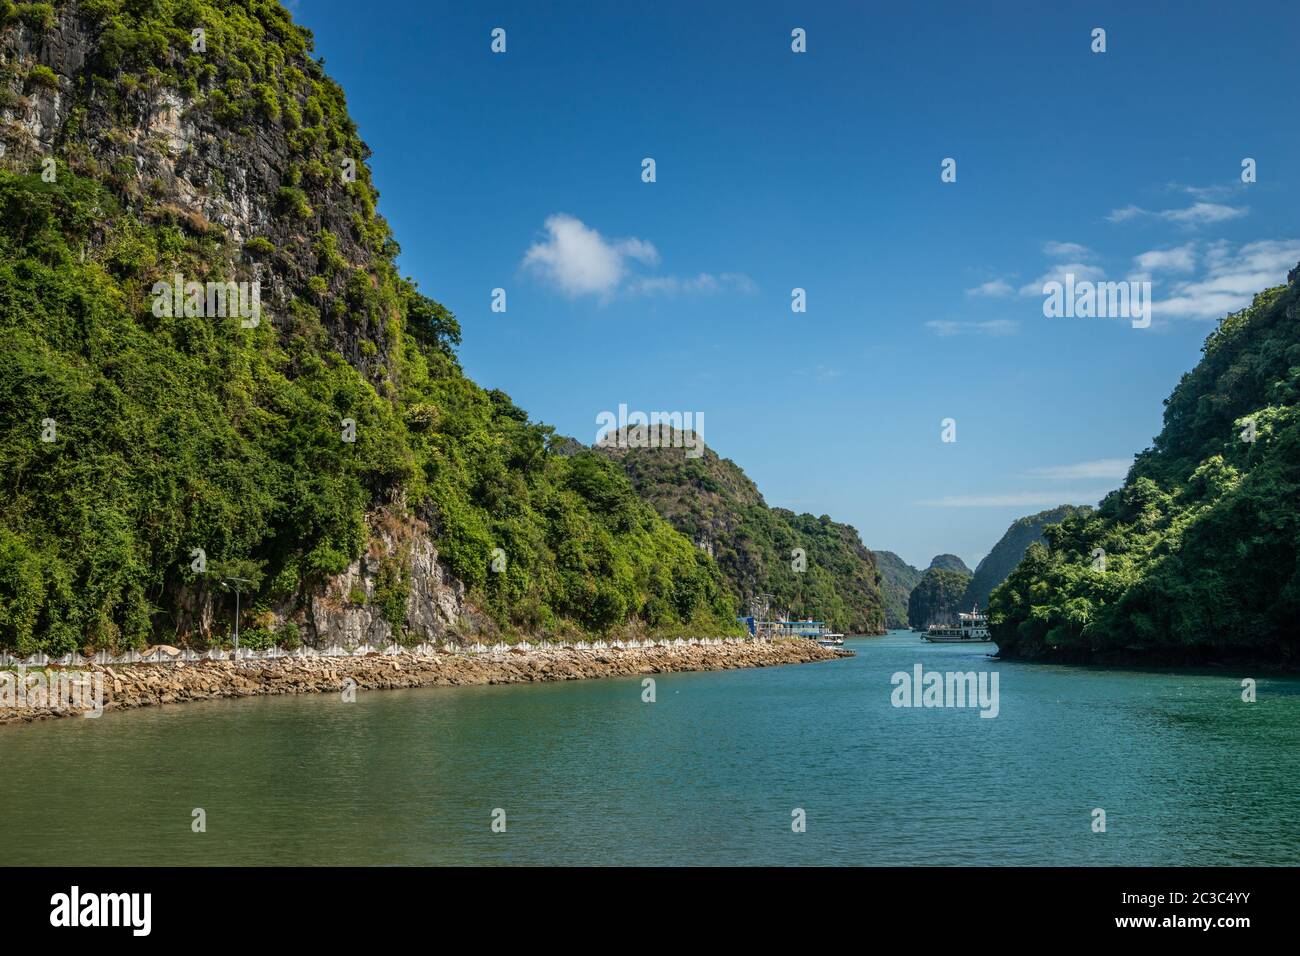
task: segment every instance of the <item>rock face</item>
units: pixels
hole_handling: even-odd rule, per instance
[[[40,171],[46,158],[56,158],[77,174],[112,182],[126,206],[151,222],[168,221],[236,250],[255,237],[269,252],[242,256],[246,279],[259,281],[266,317],[278,330],[292,325],[295,300],[356,302],[349,281],[381,259],[355,224],[369,220],[374,208],[363,183],[335,174],[326,146],[293,142],[309,132],[279,116],[259,112],[241,117],[239,135],[232,135],[215,88],[185,91],[164,83],[102,86],[110,28],[75,0],[57,5],[45,27],[21,17],[0,21],[0,163],[10,170]],[[368,516],[369,552],[290,607],[285,601],[265,614],[270,630],[292,619],[309,644],[388,642],[403,622],[409,642],[476,633],[483,619],[466,605],[466,587],[443,566],[426,524],[395,530],[385,507]],[[366,377],[381,394],[390,394],[396,361],[382,323],[392,320],[362,308],[321,308],[325,344]],[[208,581],[185,579],[168,583],[177,640],[209,641],[228,626],[230,613],[220,602],[229,598]],[[321,82],[316,97],[340,96],[311,57],[289,55],[290,66]],[[288,215],[282,201],[286,193],[300,196],[308,214]],[[348,148],[362,178],[367,153],[359,143]],[[51,81],[33,82],[34,71],[48,68]],[[173,63],[185,58],[181,44],[169,54]]]
[[[309,598],[306,618],[315,644],[350,646],[366,643],[381,645],[397,639],[394,625],[404,623],[408,642],[441,640],[456,630],[467,613],[465,587],[438,563],[438,553],[423,527],[400,526],[395,532],[391,525],[375,534],[368,554],[352,563],[344,573],[334,578]],[[402,582],[395,594],[384,594],[391,581]],[[475,620],[466,621],[476,632]],[[401,600],[401,589],[406,591],[405,601]]]
[[[91,666],[91,671],[102,678],[106,711],[217,698],[310,693],[341,693],[349,681],[362,690],[574,680],[590,678],[758,667],[824,661],[853,655],[849,652],[821,647],[810,641],[800,639],[771,642],[749,641],[716,645],[692,645],[627,649],[580,650],[569,648],[509,652],[495,655],[371,655],[355,658],[286,658],[264,661],[146,664],[111,667]],[[67,715],[64,710],[0,708],[0,724]]]
[[[130,184],[146,184],[152,198],[162,200],[191,227],[211,229],[239,244],[261,236],[279,250],[272,267],[252,262],[251,277],[263,282],[263,299],[274,321],[284,321],[290,299],[304,292],[310,277],[329,274],[321,247],[307,239],[322,229],[335,236],[337,257],[350,264],[363,265],[374,255],[354,239],[353,221],[364,206],[339,176],[305,183],[294,178],[292,152],[284,123],[264,116],[251,120],[248,135],[232,138],[210,104],[198,108],[173,88],[140,86],[127,94],[131,126],[103,95],[73,96],[78,82],[83,84],[103,53],[103,30],[82,13],[79,2],[67,2],[55,10],[56,23],[46,31],[21,22],[7,32],[2,51],[14,65],[23,69],[38,62],[51,68],[58,82],[55,88],[22,84],[16,75],[10,89],[0,89],[0,120],[5,120],[0,155],[10,167],[37,166],[43,157],[66,156],[70,167],[81,172],[128,169]],[[335,349],[377,383],[388,377],[390,366],[384,335],[341,316],[325,323]],[[282,215],[275,201],[283,189],[301,186],[311,201],[311,220]],[[347,278],[341,270],[330,279],[333,292],[342,292]],[[319,67],[307,58],[301,65],[319,75]]]

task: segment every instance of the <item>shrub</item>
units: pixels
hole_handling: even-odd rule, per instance
[[[288,187],[281,187],[277,195],[277,203],[281,209],[300,219],[307,219],[313,215],[313,210],[304,192],[296,187],[290,186]]]
[[[28,73],[27,80],[30,87],[38,87],[53,90],[57,90],[59,86],[58,77],[51,68],[43,65],[35,65]]]
[[[275,250],[274,244],[266,238],[261,236],[256,236],[247,240],[244,244],[244,250],[246,254],[256,257],[264,257],[273,254]]]
[[[48,30],[52,28],[57,20],[53,5],[48,3],[24,3],[17,6],[18,17],[29,27],[35,30]]]
[[[276,633],[277,643],[283,649],[289,651],[297,650],[302,644],[300,629],[294,621],[287,621]]]

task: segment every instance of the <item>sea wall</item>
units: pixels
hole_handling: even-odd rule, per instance
[[[516,648],[485,653],[370,653],[364,656],[294,656],[257,660],[208,660],[112,665],[89,663],[80,674],[102,687],[102,711],[211,699],[279,694],[326,693],[433,686],[520,683],[757,667],[826,661],[852,653],[820,646],[809,640],[793,639],[768,642],[752,640],[593,648],[561,647]],[[84,711],[41,705],[40,695],[32,694],[19,707],[11,692],[0,706],[0,723],[83,715]],[[59,674],[59,668],[41,672],[47,682]]]

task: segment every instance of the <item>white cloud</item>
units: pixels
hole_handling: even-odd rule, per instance
[[[1194,225],[1222,222],[1246,215],[1248,207],[1235,207],[1217,203],[1205,202],[1198,202],[1184,209],[1164,211],[1158,214],[1163,218],[1176,223]]]
[[[1076,282],[1086,280],[1097,281],[1103,279],[1105,274],[1104,270],[1085,261],[1096,257],[1096,253],[1088,247],[1078,243],[1050,241],[1044,244],[1043,250],[1046,255],[1057,260],[1057,264],[1051,266],[1036,280],[1022,286],[1019,290],[1020,295],[1026,297],[1043,296],[1043,286],[1051,281],[1065,284],[1067,274],[1072,274]]]
[[[522,263],[545,277],[570,296],[613,294],[627,274],[627,260],[631,259],[653,265],[658,261],[657,249],[647,241],[633,238],[610,241],[572,216],[556,213],[545,220],[548,239],[530,246]]]
[[[1018,323],[1011,320],[1000,319],[994,320],[971,322],[962,322],[947,320],[934,320],[925,322],[925,326],[941,337],[948,337],[968,333],[1002,336],[1014,333],[1018,327]]]
[[[1206,254],[1207,273],[1200,278],[1175,285],[1169,297],[1153,305],[1155,314],[1162,317],[1177,317],[1197,319],[1215,319],[1248,306],[1256,293],[1284,282],[1287,272],[1300,261],[1300,240],[1266,240],[1245,244],[1233,252],[1230,244],[1222,241],[1211,244]]]
[[[1081,462],[1072,464],[1031,469],[1029,474],[1034,477],[1077,480],[1082,479],[1123,479],[1132,465],[1133,458],[1113,458]]]
[[[1072,262],[1053,266],[1035,281],[1024,286],[1020,290],[1021,296],[1042,296],[1044,284],[1051,282],[1057,282],[1065,284],[1067,274],[1073,274],[1076,283],[1080,281],[1099,281],[1105,277],[1104,269],[1081,262]]]
[[[1151,250],[1140,254],[1133,259],[1138,269],[1147,276],[1151,273],[1157,271],[1190,272],[1195,268],[1195,247],[1190,243],[1183,246],[1162,250]]]
[[[527,251],[522,264],[572,297],[592,295],[606,299],[621,291],[633,294],[668,295],[730,291],[749,293],[757,291],[756,283],[746,274],[730,272],[714,274],[704,272],[689,277],[644,275],[632,276],[631,262],[652,267],[660,264],[659,252],[651,241],[637,238],[609,239],[573,216],[557,212],[544,222],[546,238],[533,244]]]
[[[749,276],[739,273],[722,273],[717,275],[701,273],[693,277],[680,278],[675,276],[655,276],[643,277],[632,280],[628,286],[629,291],[649,295],[659,294],[672,295],[687,293],[712,293],[729,289],[745,293],[753,293],[757,291],[757,285]]]
[[[1051,258],[1060,259],[1083,259],[1090,258],[1095,254],[1087,247],[1077,243],[1048,241],[1044,246],[1043,252]]]
[[[985,495],[957,495],[919,501],[917,505],[934,507],[955,508],[978,507],[1032,507],[1053,506],[1063,504],[1096,504],[1107,492],[1057,491],[1053,492],[1031,492]]]
[[[1237,181],[1226,184],[1222,184],[1206,187],[1199,187],[1174,183],[1169,186],[1174,189],[1179,190],[1202,200],[1211,200],[1228,198],[1240,194],[1247,186]]]
[[[1010,295],[1014,292],[1013,287],[1003,279],[993,279],[976,287],[965,290],[966,295],[974,297],[1002,297]]]
[[[1146,210],[1133,205],[1131,205],[1118,209],[1112,210],[1110,214],[1106,217],[1108,221],[1115,222],[1121,222],[1130,220],[1139,216],[1148,214]]]
[[[1190,206],[1179,209],[1152,211],[1133,205],[1113,210],[1106,217],[1108,221],[1118,223],[1142,217],[1153,217],[1187,227],[1191,227],[1222,222],[1242,217],[1248,213],[1248,207],[1231,206],[1219,203],[1199,201]]]

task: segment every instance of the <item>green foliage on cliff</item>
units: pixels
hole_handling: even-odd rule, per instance
[[[94,21],[98,42],[75,78],[60,141],[69,161],[48,184],[10,153],[0,163],[0,542],[0,645],[28,653],[191,639],[182,622],[186,598],[211,587],[213,569],[234,568],[257,581],[244,603],[253,620],[272,608],[297,617],[307,594],[362,555],[381,515],[425,522],[450,572],[468,585],[473,603],[503,627],[520,630],[606,632],[635,622],[665,631],[732,632],[734,608],[716,565],[641,501],[618,466],[593,453],[557,454],[551,428],[535,423],[502,392],[483,390],[464,376],[453,354],[461,331],[454,316],[396,273],[396,245],[374,210],[368,172],[360,161],[354,184],[330,180],[341,156],[366,156],[337,89],[309,57],[310,34],[294,26],[278,3],[253,0],[82,0],[79,17],[41,18],[70,31]],[[196,209],[179,207],[167,182],[140,183],[122,124],[148,90],[179,88],[197,120],[223,123],[222,146],[252,150],[255,140],[238,139],[247,123],[264,123],[260,135],[288,140],[290,160],[279,180],[304,199],[277,207],[275,190],[249,199],[279,217],[314,217],[305,244],[289,246],[297,225],[241,242],[212,227]],[[154,314],[153,284],[179,274],[192,281],[248,281],[268,270],[282,280],[289,294],[250,328],[230,318]],[[400,560],[382,565],[374,601],[389,622],[401,625],[410,571]],[[207,30],[207,54],[189,55],[191,25]],[[207,573],[191,569],[198,547],[210,563]],[[321,214],[352,211],[328,230]],[[496,548],[504,551],[504,571],[490,570]],[[220,191],[221,169],[212,168],[205,181]],[[355,422],[355,441],[345,440],[345,418]]]
[[[959,556],[951,554],[942,554],[934,556],[928,567],[935,568],[960,573],[968,576],[972,574],[971,570]]]
[[[908,620],[912,627],[924,627],[934,623],[955,622],[958,611],[962,610],[961,601],[970,579],[969,574],[932,565],[922,576],[919,582],[910,594],[908,606]]]
[[[1095,513],[1077,515],[1045,531],[1046,545],[1031,544],[1019,566],[991,596],[992,625],[1001,653],[1015,656],[1090,659],[1142,655],[1150,659],[1183,662],[1238,656],[1265,657],[1295,663],[1300,639],[1300,410],[1299,267],[1286,285],[1261,292],[1248,309],[1226,316],[1206,341],[1200,363],[1182,379],[1166,403],[1163,428],[1152,447],[1139,455],[1123,487],[1105,498]]]
[[[983,609],[987,609],[991,591],[1013,571],[1030,545],[1043,540],[1043,533],[1046,526],[1059,523],[1075,514],[1085,514],[1092,509],[1087,506],[1064,505],[1015,520],[999,541],[979,563],[975,570],[961,603],[966,610],[977,603]]]
[[[744,614],[749,612],[751,598],[763,593],[771,595],[769,613],[826,620],[836,629],[848,633],[880,633],[884,627],[884,609],[874,557],[862,544],[856,529],[829,519],[768,506],[754,484],[737,465],[705,447],[702,457],[688,458],[683,448],[602,448],[598,451],[620,463],[637,490],[663,517],[693,542],[711,549],[729,591]],[[803,551],[803,570],[796,570],[801,564],[796,548]]]
[[[890,629],[901,629],[909,626],[908,615],[908,604],[911,593],[921,579],[922,571],[906,563],[895,553],[887,551],[872,551],[880,576],[880,583],[886,619],[886,627]]]

